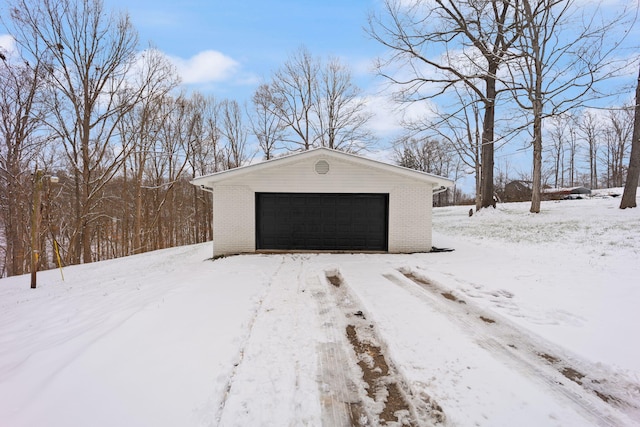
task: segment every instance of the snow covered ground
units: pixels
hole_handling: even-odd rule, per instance
[[[324,254],[251,255],[209,260],[212,244],[190,246],[64,269],[64,282],[58,270],[39,272],[37,290],[29,289],[29,276],[0,279],[0,426],[331,426],[354,425],[475,426],[640,426],[640,209],[618,210],[619,199],[595,199],[543,203],[542,214],[528,214],[528,204],[503,204],[468,217],[468,207],[439,208],[434,211],[434,245],[456,249],[452,252],[404,255]]]

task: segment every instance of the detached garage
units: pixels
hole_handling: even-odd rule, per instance
[[[431,250],[431,224],[432,196],[434,192],[453,185],[448,179],[325,148],[319,148],[244,167],[233,169],[194,179],[193,184],[213,193],[213,218],[214,256],[265,251],[369,251],[399,253],[408,252],[426,252]]]

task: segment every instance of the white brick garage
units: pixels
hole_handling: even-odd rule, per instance
[[[193,179],[193,184],[213,193],[213,218],[214,256],[273,250],[380,251],[394,253],[431,251],[431,225],[432,195],[435,190],[454,185],[448,179],[325,148],[320,148],[252,165]]]

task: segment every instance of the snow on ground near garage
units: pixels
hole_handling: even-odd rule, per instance
[[[344,327],[358,323],[360,338],[380,347],[411,404],[405,419],[414,419],[414,425],[542,426],[637,425],[640,421],[640,210],[617,210],[619,199],[595,199],[544,203],[542,214],[528,214],[528,204],[503,204],[468,217],[468,207],[439,208],[434,211],[434,245],[456,249],[452,252],[407,255],[317,254],[236,256],[210,262],[211,244],[194,245],[65,269],[65,282],[56,270],[38,273],[38,289],[29,289],[29,276],[0,279],[0,426],[77,426],[344,425],[344,407],[356,407],[362,424],[376,425],[381,403],[368,398]],[[327,273],[341,277],[340,289],[328,284]]]

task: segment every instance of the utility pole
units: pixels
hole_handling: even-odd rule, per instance
[[[42,178],[44,173],[42,170],[36,169],[34,176],[33,197],[33,206],[31,230],[31,287],[32,289],[36,288],[37,274],[37,270],[39,262],[39,235],[40,213],[40,194],[42,187]]]
[[[58,176],[44,175],[44,171],[37,169],[34,174],[33,197],[33,211],[31,221],[31,288],[35,290],[37,279],[37,272],[39,264],[39,255],[40,249],[39,234],[41,211],[41,193],[43,185],[42,180],[44,177],[48,178],[50,183],[58,183]]]

